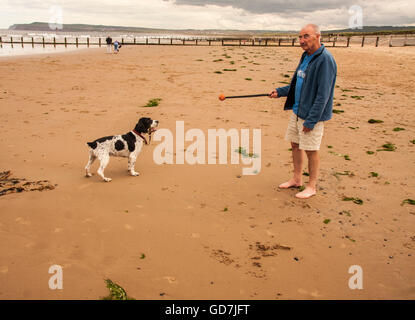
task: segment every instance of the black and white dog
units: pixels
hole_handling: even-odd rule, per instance
[[[112,180],[104,175],[104,170],[108,163],[110,156],[128,157],[128,170],[133,176],[137,176],[140,174],[134,170],[136,160],[143,146],[143,143],[148,144],[147,140],[142,134],[149,134],[149,140],[151,140],[151,134],[157,129],[155,129],[158,125],[158,120],[153,120],[150,118],[146,118],[140,118],[134,129],[128,133],[123,135],[107,136],[96,140],[92,142],[87,142],[89,149],[89,161],[85,167],[86,173],[86,177],[91,177],[90,167],[97,158],[100,160],[100,166],[97,172],[107,183]]]

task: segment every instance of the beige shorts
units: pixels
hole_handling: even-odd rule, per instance
[[[310,151],[319,150],[323,135],[324,129],[324,122],[317,122],[313,129],[307,133],[303,132],[303,124],[305,121],[299,118],[297,121],[297,116],[292,112],[289,122],[285,137],[285,140],[298,144],[300,149]]]

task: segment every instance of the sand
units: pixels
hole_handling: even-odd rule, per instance
[[[103,279],[109,278],[124,288],[130,297],[141,299],[415,299],[415,207],[402,201],[415,198],[415,144],[414,108],[415,48],[329,48],[339,65],[334,109],[344,110],[327,122],[321,149],[321,169],[317,195],[309,200],[294,199],[295,190],[278,190],[277,185],[292,175],[291,146],[283,139],[290,113],[282,110],[285,99],[259,98],[219,101],[218,95],[265,93],[289,80],[301,54],[301,48],[143,46],[135,47],[124,46],[118,55],[105,53],[105,48],[58,54],[5,58],[0,59],[0,171],[11,170],[12,176],[36,182],[47,180],[55,189],[6,194],[0,197],[0,299],[98,299],[109,294]],[[93,178],[83,176],[89,153],[84,143],[107,135],[128,133],[142,115],[160,120],[160,127],[175,131],[176,121],[184,121],[185,129],[198,128],[205,132],[210,128],[262,129],[262,168],[258,175],[241,175],[243,165],[154,164],[153,152],[159,142],[145,146],[137,161],[138,178],[127,175],[125,158],[112,158],[105,172],[113,181],[105,184],[96,174],[97,162],[92,166]],[[48,268],[56,264],[63,269],[63,290],[50,290]],[[363,289],[351,290],[348,285],[351,265],[360,265],[363,271]],[[395,151],[378,151],[387,141],[397,146]],[[154,98],[162,98],[158,107],[141,107]],[[343,200],[343,196],[362,199],[362,204]],[[371,118],[385,121],[377,124],[367,123]],[[393,132],[397,126],[406,129]]]

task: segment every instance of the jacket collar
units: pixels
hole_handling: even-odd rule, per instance
[[[318,56],[322,54],[325,49],[325,48],[324,44],[321,44],[320,48],[316,50],[313,54],[313,57],[310,62],[317,58]],[[301,62],[299,63],[301,63],[307,54],[307,52],[304,52],[301,58]]]

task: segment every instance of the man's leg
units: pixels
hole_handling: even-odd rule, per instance
[[[304,154],[303,150],[299,149],[299,144],[291,142],[292,150],[292,155],[294,167],[294,171],[293,178],[292,178],[288,181],[279,185],[279,188],[286,189],[286,188],[297,187],[302,185],[302,170],[303,164]]]
[[[318,150],[314,150],[316,151],[306,151],[307,156],[308,160],[309,176],[309,182],[306,187],[303,191],[296,194],[295,196],[298,198],[306,199],[316,194],[316,187],[318,176],[320,164],[320,160]]]

